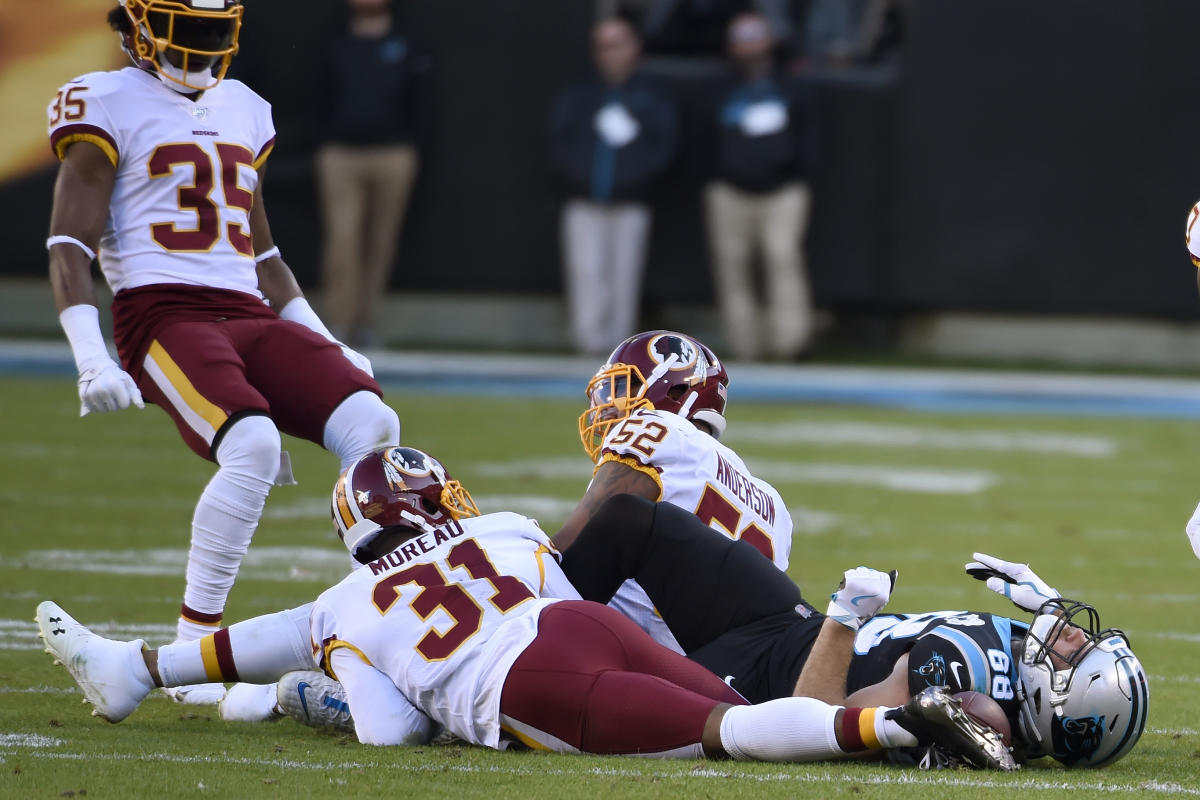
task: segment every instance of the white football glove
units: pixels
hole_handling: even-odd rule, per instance
[[[345,357],[356,367],[365,372],[372,377],[374,377],[373,369],[370,361],[367,357],[335,339],[334,342],[339,345]]]
[[[886,573],[862,566],[845,572],[837,590],[832,594],[826,616],[854,631],[880,611],[888,602],[898,574],[895,570]]]
[[[140,409],[144,408],[143,398],[134,381],[111,357],[105,355],[88,360],[80,365],[78,387],[81,404],[80,417],[85,416],[91,412],[105,412],[124,409],[132,404]]]
[[[1193,550],[1197,557],[1200,558],[1200,506],[1199,504],[1185,527],[1185,531],[1190,541]]]
[[[1044,603],[1060,597],[1058,591],[1048,585],[1031,570],[1028,564],[1010,562],[981,553],[973,553],[976,560],[965,565],[965,569],[972,577],[984,581],[989,589],[1011,600],[1017,607],[1036,614]]]

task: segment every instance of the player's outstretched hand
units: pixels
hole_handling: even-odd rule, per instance
[[[145,407],[141,394],[131,376],[109,357],[105,355],[81,366],[78,383],[81,406],[80,417],[85,416],[91,412],[105,412],[124,409],[132,404],[140,409]]]
[[[989,589],[1011,600],[1017,607],[1035,614],[1045,602],[1059,598],[1060,594],[1041,579],[1030,569],[1029,564],[1010,562],[981,553],[973,553],[976,560],[965,565],[967,573],[979,580],[984,581]]]
[[[1188,522],[1185,529],[1193,550],[1197,557],[1200,558],[1200,505],[1198,505],[1191,518]]]
[[[888,602],[898,574],[895,570],[883,572],[862,566],[846,571],[837,590],[832,594],[826,615],[852,630],[856,630],[881,610]]]
[[[370,360],[362,354],[340,342],[337,342],[346,358],[356,367],[367,373],[370,376],[374,377],[373,369]]]

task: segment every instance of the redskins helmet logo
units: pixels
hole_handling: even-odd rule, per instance
[[[694,365],[700,356],[700,352],[693,342],[674,335],[661,335],[653,338],[648,344],[648,353],[652,361],[657,364],[661,364],[667,361],[673,354],[676,358],[673,369],[686,369]]]

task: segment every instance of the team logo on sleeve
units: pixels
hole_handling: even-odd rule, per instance
[[[913,670],[915,674],[919,675],[926,681],[926,685],[931,686],[943,686],[947,685],[946,678],[946,665],[943,656],[935,652],[925,663]]]

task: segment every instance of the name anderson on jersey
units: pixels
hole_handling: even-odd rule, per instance
[[[759,487],[731,465],[717,453],[717,465],[716,480],[734,493],[736,497],[761,518],[769,524],[773,525],[775,521],[775,506],[772,498]]]

